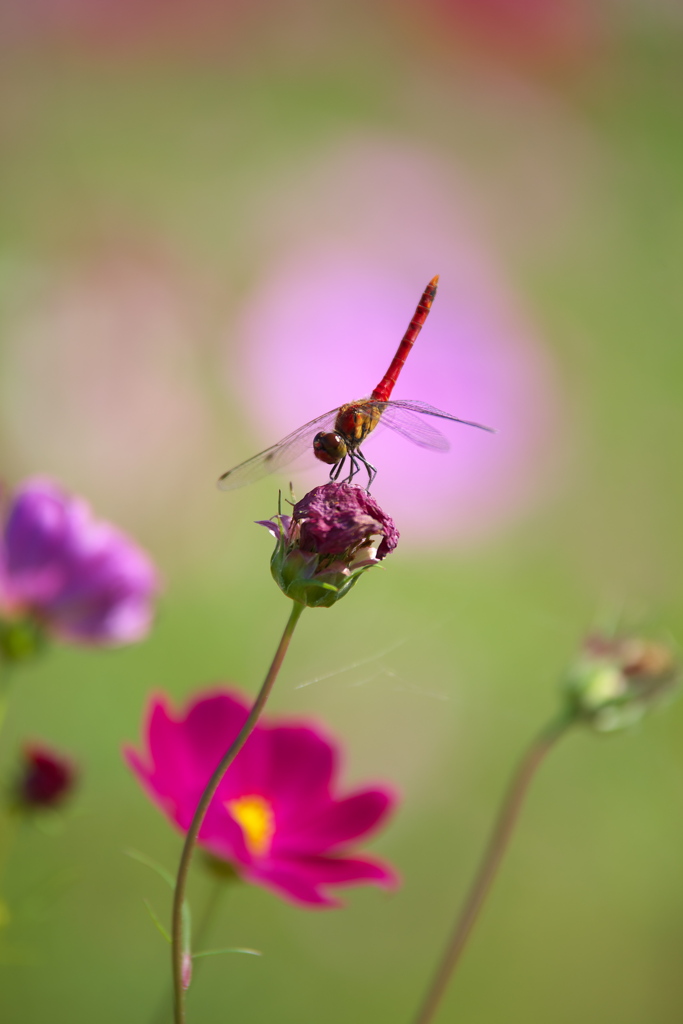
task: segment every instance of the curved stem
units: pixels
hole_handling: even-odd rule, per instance
[[[251,733],[267,700],[287,652],[295,627],[304,608],[302,604],[295,602],[269,670],[241,731],[226,752],[210,779],[198,804],[186,836],[179,864],[174,895],[172,914],[172,959],[175,1024],[185,1024],[185,989],[183,983],[183,955],[191,951],[183,949],[182,934],[182,921],[186,887],[190,864],[199,831],[209,805],[225,772]]]
[[[198,945],[205,943],[214,924],[218,909],[221,903],[221,897],[227,885],[226,880],[222,878],[215,878],[209,892],[202,915],[196,929],[195,940]],[[173,1012],[173,999],[171,994],[167,989],[157,1011],[153,1018],[154,1024],[164,1024],[172,1018]],[[193,967],[193,976],[195,975],[199,965]]]
[[[532,742],[523,756],[510,782],[500,807],[491,835],[477,871],[457,918],[456,922],[430,986],[414,1020],[414,1024],[428,1024],[433,1018],[453,974],[506,851],[531,780],[547,754],[572,723],[573,718],[563,715],[548,724]]]

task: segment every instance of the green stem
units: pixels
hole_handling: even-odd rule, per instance
[[[225,880],[221,878],[216,878],[212,883],[208,897],[200,920],[196,930],[195,939],[197,946],[202,946],[206,944],[208,938],[217,915],[218,910],[221,903],[221,896],[229,883]],[[194,972],[199,968],[195,967]]]
[[[8,687],[0,684],[0,733],[2,732],[7,715],[8,710],[9,698]]]
[[[217,877],[213,879],[203,912],[195,932],[195,941],[199,947],[206,943],[215,920],[218,909],[221,903],[221,897],[228,883],[224,878]],[[167,990],[157,1011],[153,1018],[154,1024],[165,1024],[173,1017],[173,1001],[172,996]],[[200,964],[193,965],[193,976],[195,976]]]
[[[287,652],[296,625],[304,608],[303,604],[295,602],[269,670],[241,731],[226,752],[208,783],[198,804],[186,836],[179,864],[172,910],[172,959],[175,1024],[185,1024],[185,989],[183,985],[183,956],[191,950],[184,950],[182,940],[182,922],[186,885],[192,856],[200,828],[207,810],[225,772],[251,733],[269,696]]]
[[[4,727],[8,711],[9,705],[10,682],[9,675],[9,664],[0,653],[0,734]]]
[[[502,802],[487,846],[444,951],[442,958],[418,1012],[414,1019],[414,1024],[430,1024],[455,970],[477,918],[494,880],[508,846],[530,783],[540,765],[548,753],[573,722],[573,718],[563,714],[548,724],[529,746],[514,773]]]

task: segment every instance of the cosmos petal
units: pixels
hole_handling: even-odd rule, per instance
[[[392,794],[387,789],[368,789],[354,794],[344,799],[329,803],[326,809],[322,810],[282,839],[282,848],[315,851],[323,851],[348,843],[376,827],[388,814],[394,802]]]
[[[348,885],[358,881],[388,886],[396,883],[391,868],[371,859],[356,856],[346,848],[335,857],[324,855],[330,848],[348,844],[375,830],[395,801],[390,790],[383,788],[364,789],[340,800],[335,797],[335,771],[339,748],[319,728],[308,722],[280,720],[258,723],[225,773],[210,804],[199,834],[199,844],[233,865],[244,878],[267,887],[295,903],[312,906],[335,906],[339,904],[321,886]],[[150,700],[146,726],[146,750],[141,753],[129,747],[124,750],[125,759],[152,800],[184,831],[188,828],[205,784],[247,717],[248,702],[241,694],[221,688],[196,697],[177,716],[168,710],[168,700],[160,694]],[[255,843],[253,833],[244,834],[251,826],[237,814],[236,806],[262,808],[268,825],[264,844]]]

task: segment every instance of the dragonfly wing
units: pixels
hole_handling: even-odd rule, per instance
[[[435,428],[408,409],[400,407],[394,402],[389,402],[384,405],[380,422],[409,440],[423,448],[443,452],[448,451],[450,446],[447,438]]]
[[[312,450],[313,438],[317,432],[332,429],[339,409],[336,409],[315,418],[291,433],[274,445],[224,473],[218,480],[219,489],[228,491],[256,481],[271,473],[279,470],[292,462],[309,448]]]
[[[481,429],[491,433],[496,433],[495,429],[479,423],[463,419],[441,410],[424,402],[416,400],[401,400],[386,402],[386,409],[394,408],[436,417]],[[383,420],[386,413],[383,413]]]

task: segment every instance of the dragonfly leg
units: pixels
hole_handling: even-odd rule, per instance
[[[364,456],[360,449],[356,449],[355,455],[366,468],[368,475],[367,493],[370,493],[370,488],[372,485],[377,474],[377,470]]]
[[[349,459],[351,464],[351,468],[350,472],[345,481],[349,483],[353,480],[353,477],[360,471],[360,466],[358,461],[355,456],[356,453],[352,452],[349,452]]]
[[[330,481],[334,481],[338,480],[345,462],[345,457],[333,466],[330,472],[329,477]]]

